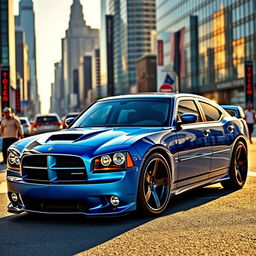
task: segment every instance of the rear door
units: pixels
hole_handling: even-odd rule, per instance
[[[233,124],[229,121],[225,119],[225,113],[219,108],[208,102],[199,99],[199,104],[201,108],[206,120],[206,124],[210,130],[211,137],[212,155],[211,172],[210,177],[216,177],[220,176],[224,174],[228,171],[230,162],[231,152],[231,147],[233,142],[235,138],[235,128]]]
[[[198,119],[196,123],[188,124],[181,124],[179,129],[177,130],[178,156],[178,168],[179,172],[178,177],[178,185],[179,187],[203,181],[209,179],[211,160],[211,146],[210,131],[208,125],[203,122],[201,114],[194,100],[188,99],[183,99],[178,102],[177,121],[181,121],[180,117],[184,113],[193,113],[198,115]]]

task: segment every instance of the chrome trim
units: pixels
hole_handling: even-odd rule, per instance
[[[83,167],[51,167],[51,169],[56,170],[84,170],[87,168]]]
[[[212,151],[213,154],[227,152],[232,150],[230,149],[223,149],[225,150],[221,150],[213,152]]]
[[[180,162],[193,159],[199,158],[212,155],[214,153],[210,152],[212,153],[199,154],[201,155],[194,156],[183,158],[179,158],[179,162]]]
[[[23,168],[30,169],[38,169],[47,170],[47,167],[43,167],[29,166],[23,166]]]

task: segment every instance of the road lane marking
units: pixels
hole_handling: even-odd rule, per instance
[[[7,193],[7,183],[6,182],[2,182],[1,184],[0,182],[0,193]]]
[[[248,176],[256,177],[256,172],[249,171],[248,174]]]

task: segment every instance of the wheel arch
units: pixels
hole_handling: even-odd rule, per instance
[[[168,149],[163,146],[159,145],[156,145],[156,146],[149,148],[145,154],[141,163],[140,170],[141,171],[143,167],[148,156],[154,153],[158,153],[162,155],[166,160],[169,166],[171,172],[171,176],[172,178],[175,177],[174,174],[174,169],[175,165],[174,164],[174,160],[172,155],[168,150]],[[171,180],[171,183],[173,183],[173,180]]]
[[[231,160],[233,153],[235,149],[235,147],[238,142],[242,142],[244,144],[247,151],[248,153],[248,145],[246,139],[242,136],[238,136],[234,142],[233,143],[231,150],[229,165],[230,167],[231,161]]]
[[[233,152],[233,151],[235,147],[235,146],[239,141],[243,143],[248,151],[248,145],[246,139],[242,136],[238,136],[240,137],[237,137],[233,144],[232,149],[232,154]]]

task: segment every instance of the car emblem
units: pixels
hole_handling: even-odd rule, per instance
[[[48,148],[48,151],[52,151],[54,149],[53,145],[52,147]]]

